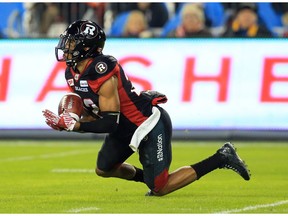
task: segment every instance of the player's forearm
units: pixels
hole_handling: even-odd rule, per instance
[[[117,129],[119,122],[119,112],[107,112],[105,113],[104,113],[102,118],[97,119],[93,121],[87,122],[76,122],[73,131],[85,132],[100,133],[109,133],[113,132]]]

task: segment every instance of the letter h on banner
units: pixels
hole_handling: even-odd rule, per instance
[[[222,58],[221,66],[219,74],[214,76],[204,76],[196,75],[195,72],[195,58],[188,58],[186,62],[185,70],[184,75],[184,83],[182,100],[183,102],[187,102],[192,101],[192,94],[193,84],[200,81],[203,82],[215,82],[218,84],[219,88],[218,95],[218,99],[217,97],[218,102],[225,102],[227,99],[228,85],[230,70],[230,58]]]

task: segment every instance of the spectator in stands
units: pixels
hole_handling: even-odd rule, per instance
[[[225,21],[227,25],[227,23],[231,23],[234,18],[237,11],[241,5],[243,3],[235,2],[222,2],[221,4],[224,10]]]
[[[235,15],[231,21],[231,23],[227,22],[227,28],[223,35],[223,37],[242,37],[246,38],[251,37],[272,37],[272,35],[270,31],[264,26],[259,24],[258,21],[258,17],[256,4],[252,3],[240,3]]]
[[[141,11],[137,10],[134,10],[130,12],[123,30],[122,37],[126,37],[141,38],[146,37],[144,38],[150,37],[152,36],[150,31],[146,20],[144,15]]]
[[[0,30],[2,38],[16,38],[25,37],[25,31],[23,27],[23,23],[25,11],[24,3],[22,2],[0,2],[0,21],[1,19],[0,26]]]
[[[288,3],[278,2],[274,2],[270,4],[272,4],[272,7],[278,16],[280,16],[282,22],[282,26],[287,28],[288,26]]]
[[[57,37],[65,30],[65,26],[67,26],[67,23],[66,23],[61,15],[61,13],[59,5],[54,3],[44,3],[46,4],[46,8],[41,18],[40,33],[41,35],[45,35],[49,37]],[[61,27],[61,23],[63,23],[62,28]]]
[[[288,23],[288,3],[278,2],[262,2],[257,4],[258,6],[258,13],[261,20],[275,37],[287,37]]]
[[[88,7],[84,15],[83,14],[83,19],[85,19],[93,21],[99,24],[100,26],[104,26],[104,17],[106,5],[106,3],[102,2],[87,2]]]
[[[196,4],[192,3],[194,4],[185,4],[181,14],[181,22],[179,26],[174,30],[169,33],[169,37],[194,38],[201,38],[199,37],[207,38],[212,37],[212,35],[206,27],[205,24],[205,17],[203,9],[201,5]]]
[[[137,3],[110,3],[109,6],[112,12],[113,16],[113,20],[120,14],[124,12],[126,12],[134,10],[138,10],[142,11],[147,21],[150,28],[162,28],[169,18],[169,13],[167,7],[165,3],[159,3],[157,2],[153,3],[143,2],[139,2]]]
[[[38,3],[25,3],[26,5],[27,10],[26,14],[25,25],[28,37],[56,37],[60,36],[58,35],[63,32],[63,25],[64,27],[64,31],[67,24],[64,20],[62,11],[61,11],[60,7],[60,3],[40,3],[36,2]],[[60,29],[58,24],[61,24],[59,23],[64,23]]]
[[[140,11],[141,10],[144,14],[145,16],[147,21],[150,28],[162,28],[169,18],[169,14],[166,6],[165,3],[154,3],[142,2],[138,2],[137,5]]]
[[[170,32],[174,30],[181,24],[182,20],[182,13],[183,9],[186,4],[195,4],[201,7],[203,11],[205,19],[205,25],[209,30],[213,36],[217,37],[223,33],[223,29],[225,24],[225,19],[224,8],[222,4],[218,2],[214,2],[202,3],[201,2],[193,3],[182,2],[177,4],[177,7],[175,11],[175,15],[170,18],[168,22],[164,25],[161,34],[160,32],[160,37],[168,37]]]
[[[27,10],[26,17],[26,22],[25,24],[27,31],[29,37],[58,37],[66,28],[68,24],[76,20],[84,18],[93,20],[95,19],[101,23],[101,16],[100,12],[97,17],[94,13],[99,9],[99,13],[103,8],[103,4],[99,3],[100,4],[77,3],[47,2],[33,3],[27,2],[26,5]]]

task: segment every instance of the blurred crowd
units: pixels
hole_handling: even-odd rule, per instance
[[[250,38],[256,37],[259,38],[282,38],[288,36],[288,3],[278,2],[259,2],[255,3],[249,2],[234,3],[218,2],[209,2],[205,3],[199,2],[194,3],[186,2],[167,2],[163,3],[159,2],[135,2],[131,3],[101,2],[76,3],[54,2],[43,2],[39,3],[29,2],[4,2],[0,4],[0,16],[1,20],[0,27],[0,38],[54,38],[59,36],[66,28],[72,22],[79,19],[88,19],[94,21],[104,28],[108,37],[157,38],[169,37],[172,38],[220,38],[227,37]]]

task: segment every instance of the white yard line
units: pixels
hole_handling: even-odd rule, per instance
[[[74,155],[85,154],[91,152],[91,148],[90,150],[77,150],[62,152],[58,153],[46,154],[41,155],[29,156],[13,157],[0,159],[0,162],[8,162],[21,161],[25,161],[37,159],[48,159],[53,158],[64,157]]]
[[[281,200],[283,201],[274,202],[276,203],[265,204],[250,206],[245,207],[243,208],[237,209],[233,209],[220,212],[216,212],[215,214],[224,214],[237,213],[253,210],[264,208],[279,206],[281,205],[288,204],[288,200]]]
[[[67,211],[66,213],[77,213],[89,211],[96,211],[101,210],[97,207],[81,207],[83,208],[72,209]]]
[[[68,169],[55,169],[51,170],[51,172],[56,173],[92,173],[96,172],[92,169],[70,169],[66,168]]]

